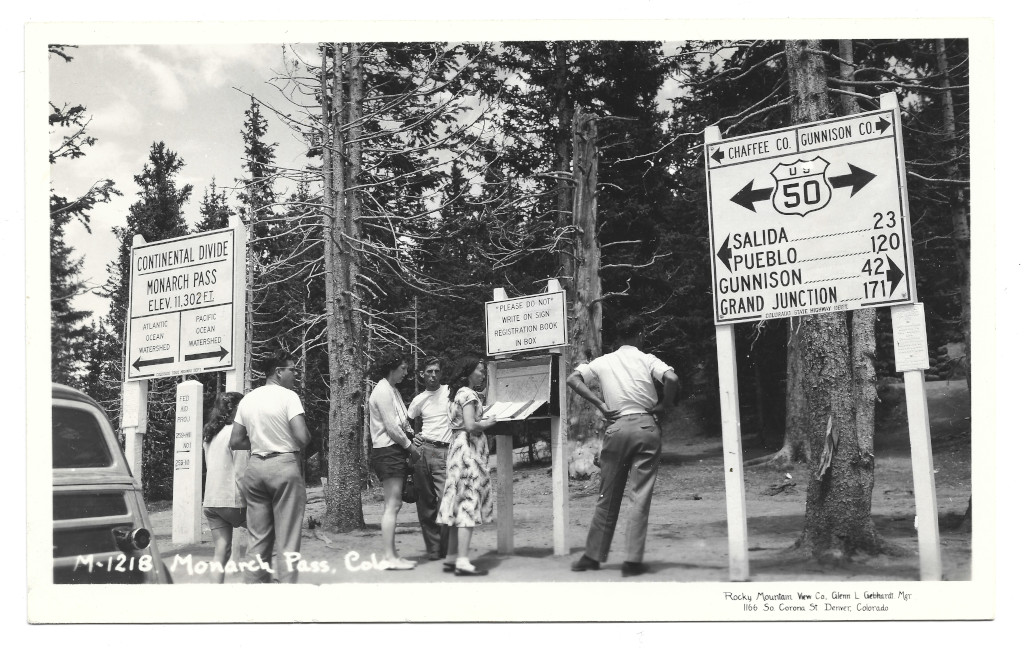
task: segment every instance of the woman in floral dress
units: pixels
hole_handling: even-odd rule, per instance
[[[483,405],[477,393],[486,379],[486,367],[478,357],[462,359],[447,380],[450,401],[448,411],[453,437],[447,460],[447,474],[444,491],[439,508],[438,524],[450,526],[447,558],[444,562],[444,571],[452,571],[458,576],[474,576],[487,574],[487,570],[474,567],[468,557],[474,527],[492,521],[494,508],[489,477],[488,441],[484,431],[494,425],[495,420],[481,416]]]

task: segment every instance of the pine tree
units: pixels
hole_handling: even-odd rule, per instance
[[[195,232],[204,232],[228,227],[230,217],[233,211],[229,205],[226,190],[218,190],[215,177],[204,190],[199,209],[200,219],[195,228]]]
[[[191,185],[177,186],[176,176],[184,166],[184,161],[162,141],[151,145],[149,157],[140,174],[134,176],[139,198],[129,209],[125,225],[112,228],[119,244],[117,259],[108,264],[108,280],[102,292],[110,301],[110,310],[103,327],[99,347],[104,363],[95,389],[98,397],[110,413],[119,413],[120,388],[125,376],[124,349],[129,303],[130,260],[134,235],[140,234],[150,243],[188,234],[183,208],[193,189]],[[171,494],[174,414],[176,381],[172,379],[152,379],[149,384],[149,418],[143,451],[143,487],[147,498],[166,498]]]
[[[95,329],[86,323],[91,312],[74,307],[75,298],[92,289],[81,276],[83,261],[66,239],[66,227],[75,220],[89,232],[91,210],[96,204],[108,202],[115,195],[120,195],[112,180],[102,179],[93,184],[83,195],[73,198],[59,195],[50,189],[50,292],[51,336],[51,380],[86,389],[89,375],[84,371],[83,362],[94,343]],[[97,139],[88,135],[87,130],[90,120],[83,105],[68,105],[58,106],[50,102],[49,124],[52,130],[61,133],[58,146],[49,152],[50,164],[77,159],[86,155],[86,149],[94,145]],[[50,45],[50,54],[69,62],[74,59],[68,52],[73,46]]]
[[[84,389],[82,360],[87,357],[94,329],[85,323],[92,312],[75,308],[73,304],[74,298],[88,290],[86,284],[80,277],[83,260],[75,257],[73,248],[65,243],[63,226],[58,219],[50,219],[50,273],[51,295],[50,303],[51,339],[51,380]]]

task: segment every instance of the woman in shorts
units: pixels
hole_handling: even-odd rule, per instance
[[[381,523],[384,546],[384,570],[406,570],[414,568],[416,563],[398,556],[395,546],[395,532],[397,517],[402,505],[402,490],[409,461],[418,462],[419,455],[411,440],[413,433],[404,401],[395,386],[405,379],[408,369],[408,362],[401,354],[393,354],[384,358],[377,373],[381,378],[372,390],[368,403],[369,423],[372,445],[370,455],[371,465],[383,488],[385,507]]]
[[[232,426],[238,404],[243,395],[236,392],[218,393],[208,421],[203,427],[203,444],[207,473],[203,504],[203,511],[214,539],[214,554],[211,572],[214,583],[224,583],[224,564],[231,556],[231,548],[234,528],[244,528],[246,524],[246,506],[241,485],[248,461],[248,451],[232,451],[229,446]]]

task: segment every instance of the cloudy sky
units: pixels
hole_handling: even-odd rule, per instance
[[[297,111],[278,89],[284,68],[281,44],[175,45],[83,45],[67,51],[74,57],[71,63],[53,55],[48,60],[48,99],[57,105],[85,105],[90,120],[87,132],[97,140],[84,157],[74,160],[63,159],[50,168],[52,186],[58,194],[70,197],[81,195],[99,179],[111,178],[123,195],[92,209],[91,234],[77,223],[70,226],[70,241],[84,258],[83,277],[91,286],[101,286],[107,278],[106,265],[116,254],[117,242],[110,228],[125,224],[125,217],[139,190],[132,176],[141,173],[153,142],[162,141],[186,163],[177,178],[178,186],[193,185],[192,199],[184,206],[188,223],[198,221],[200,200],[214,178],[218,187],[227,191],[232,207],[238,206],[234,180],[241,176],[244,153],[241,132],[250,94],[286,113]],[[278,143],[277,162],[285,167],[300,167],[305,164],[303,143],[270,111],[265,111],[270,129],[265,141]],[[107,301],[92,293],[79,297],[77,305],[99,316],[107,315]],[[53,131],[49,148],[56,148],[64,131]],[[291,47],[310,53],[310,45]],[[279,184],[278,191],[289,189]]]
[[[198,209],[204,191],[215,177],[218,186],[228,190],[232,205],[238,204],[230,190],[242,173],[243,147],[241,133],[249,92],[265,102],[287,109],[287,101],[268,81],[283,69],[281,45],[216,45],[121,46],[87,45],[71,51],[72,62],[50,56],[50,100],[56,104],[84,104],[91,119],[87,132],[98,140],[81,159],[60,161],[51,168],[53,188],[64,196],[79,196],[100,178],[112,178],[123,195],[93,208],[91,236],[77,224],[72,228],[70,241],[85,257],[83,276],[92,284],[102,284],[106,278],[106,264],[115,256],[117,244],[110,228],[124,224],[129,206],[139,198],[133,176],[141,173],[153,142],[162,141],[185,161],[177,185],[193,184],[193,197],[186,206],[186,219],[193,224],[199,217]],[[303,164],[303,147],[275,116],[268,114],[268,142],[278,142],[278,162],[287,166]],[[95,296],[84,296],[79,305],[104,316],[106,312],[105,301]]]
[[[230,189],[241,172],[243,150],[240,132],[249,93],[282,109],[287,105],[277,90],[267,82],[283,70],[281,44],[297,32],[266,24],[224,25],[206,23],[185,30],[181,24],[154,30],[153,26],[97,37],[87,29],[53,37],[53,42],[168,42],[164,45],[83,45],[73,52],[73,62],[51,57],[48,63],[47,97],[55,103],[84,104],[92,120],[88,132],[98,140],[83,159],[61,161],[50,169],[54,189],[65,196],[79,195],[100,178],[112,178],[123,196],[93,209],[92,234],[73,232],[72,242],[85,257],[84,278],[99,286],[106,280],[106,266],[117,250],[111,227],[123,224],[129,206],[137,199],[133,175],[140,173],[152,142],[163,141],[186,162],[178,180],[179,186],[190,182],[195,188],[185,212],[190,223],[198,219],[198,206],[204,190],[215,177],[219,186]],[[589,23],[627,38],[677,39],[684,34],[719,37],[751,27],[740,20],[703,26],[713,32],[703,34],[699,23],[648,23],[636,28],[618,22]],[[270,115],[269,141],[278,143],[278,163],[302,166],[302,145],[277,119]],[[533,24],[524,35],[540,38],[578,38],[573,32],[588,23]],[[390,23],[385,27],[396,40],[430,37],[418,23]],[[105,316],[106,301],[89,294],[80,300],[79,306]],[[793,22],[753,23],[762,35],[770,35],[773,29],[793,30]],[[841,20],[838,30],[867,33],[880,28],[878,21],[871,27]],[[481,31],[455,32],[451,36],[461,39]],[[900,33],[915,24],[902,21]],[[186,41],[224,44],[178,44]],[[420,18],[414,11],[399,16]],[[345,39],[344,34],[327,36]]]

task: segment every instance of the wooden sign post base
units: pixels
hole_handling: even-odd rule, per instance
[[[549,407],[550,435],[550,447],[552,466],[553,547],[555,557],[569,554],[566,523],[568,502],[568,463],[565,451],[566,445],[566,430],[564,408],[566,397],[566,368],[561,346],[546,350],[554,356],[553,362],[556,369],[552,369],[548,382],[544,385],[545,393],[538,403],[546,401]],[[509,434],[497,434],[495,492],[497,532],[497,552],[508,556],[514,552],[513,479],[513,436]],[[511,354],[502,354],[488,364],[487,405],[507,400],[501,391],[499,378],[505,365],[520,364]],[[548,280],[548,293],[562,292],[562,288],[557,280]],[[494,291],[494,301],[508,299],[504,289],[497,287]],[[550,384],[557,380],[557,389]]]

